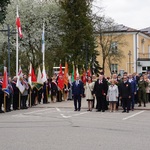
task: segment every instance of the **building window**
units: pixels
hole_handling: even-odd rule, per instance
[[[114,73],[118,73],[118,64],[111,64],[111,73],[113,74]]]
[[[116,42],[112,42],[111,45],[111,52],[113,53],[117,53],[118,49],[118,43]]]
[[[142,67],[142,70],[145,71],[147,70],[147,67]]]

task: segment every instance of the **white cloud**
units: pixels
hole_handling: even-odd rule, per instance
[[[139,0],[105,0],[99,1],[101,0],[96,0],[92,3],[97,6],[105,8],[104,9],[104,13],[105,15],[110,17],[114,19],[116,23],[123,24],[130,27],[137,29],[145,28],[150,26],[150,11],[149,7],[150,5],[150,1],[148,0],[143,0],[145,1]]]

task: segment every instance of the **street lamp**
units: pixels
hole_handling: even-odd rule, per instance
[[[131,54],[132,56],[130,49],[128,54],[129,56],[129,73],[131,73]]]

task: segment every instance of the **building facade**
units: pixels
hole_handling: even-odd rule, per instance
[[[123,35],[124,42],[127,43],[123,46],[116,41],[111,41],[112,45],[113,52],[115,47],[116,52],[120,50],[123,52],[124,56],[125,57],[120,58],[121,60],[122,61],[113,60],[112,59],[111,64],[106,62],[105,65],[105,73],[108,77],[109,76],[114,72],[122,75],[124,71],[125,72],[131,73],[135,72],[139,73],[148,72],[146,71],[150,70],[150,28],[146,28],[141,30],[138,30],[127,27],[123,25],[119,25],[118,28],[118,30],[112,31],[115,36],[121,34]],[[98,62],[99,60],[100,65],[102,65],[102,56],[101,47],[98,43],[98,50],[100,53],[100,54],[97,58]],[[108,31],[103,35],[105,36],[109,36]],[[98,35],[97,38],[99,41]]]

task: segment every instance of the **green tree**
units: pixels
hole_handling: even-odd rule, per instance
[[[41,3],[40,1],[20,0],[19,3],[15,1],[11,1],[11,5],[8,6],[8,12],[6,16],[5,24],[9,24],[13,30],[14,29],[16,28],[15,24],[16,16],[16,6],[18,3],[19,16],[20,16],[23,37],[21,40],[19,37],[19,58],[21,61],[23,72],[24,70],[27,74],[28,73],[28,69],[29,63],[30,61],[35,69],[42,64],[42,51],[41,53],[42,45],[42,36],[43,22],[45,25],[45,63],[46,69],[49,73],[50,72],[52,71],[53,63],[57,60],[58,63],[60,61],[55,58],[60,56],[57,54],[59,54],[61,42],[59,37],[61,32],[60,29],[58,21],[59,21],[59,17],[62,12],[59,6],[53,1],[44,1]],[[11,74],[15,75],[16,55],[16,38],[14,34],[12,37],[11,35],[11,52],[12,50],[11,57]],[[7,51],[7,48],[5,48],[5,51]]]
[[[6,14],[7,6],[10,2],[10,0],[0,0],[0,23],[2,24],[4,22]]]
[[[80,67],[81,69],[84,63],[87,69],[87,64],[91,62],[94,54],[96,54],[95,45],[95,40],[93,27],[91,7],[92,0],[59,0],[59,3],[64,12],[61,18],[60,23],[62,26],[63,31],[61,36],[62,42],[62,46],[63,56],[62,54],[63,59],[68,58],[66,59],[70,61],[70,65],[73,61],[78,65],[80,71]]]

